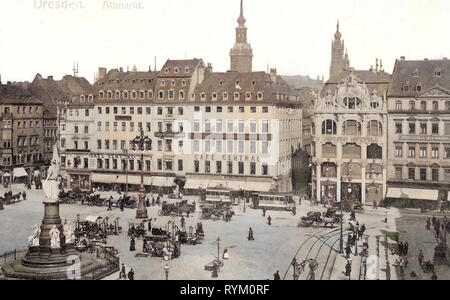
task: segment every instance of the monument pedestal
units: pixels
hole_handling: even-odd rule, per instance
[[[136,214],[136,219],[148,219],[148,215],[146,206],[145,204],[146,192],[144,184],[141,184],[139,197],[137,209]]]

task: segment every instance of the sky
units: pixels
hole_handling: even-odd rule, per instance
[[[239,9],[239,0],[123,0],[112,1],[92,0],[58,1],[33,0],[0,0],[0,73],[3,81],[32,81],[37,72],[46,77],[51,75],[58,79],[67,74],[72,74],[73,62],[78,61],[80,75],[92,82],[98,67],[131,69],[135,64],[139,70],[153,69],[155,58],[159,70],[167,59],[202,58],[206,63],[211,62],[215,71],[227,71],[229,67],[229,52],[234,43]],[[450,26],[450,1],[443,0],[244,0],[244,13],[247,20],[248,37],[254,52],[254,71],[266,71],[268,66],[277,68],[280,75],[308,75],[315,79],[318,75],[328,78],[331,53],[331,41],[336,30],[336,23],[339,18],[344,41],[349,53],[351,66],[357,69],[368,69],[375,64],[376,57],[382,59],[386,71],[391,73],[396,59],[403,55],[408,59],[436,59],[450,56],[450,41],[447,37],[447,30]],[[111,2],[130,4],[135,3],[136,8],[124,9],[111,9]],[[72,3],[73,8],[54,8],[65,3]]]

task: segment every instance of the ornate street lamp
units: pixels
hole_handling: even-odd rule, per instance
[[[149,137],[144,135],[144,131],[143,128],[140,128],[140,135],[136,136],[131,142],[133,151],[139,150],[141,153],[140,165],[141,169],[141,185],[140,189],[139,200],[136,215],[136,219],[147,219],[148,217],[147,210],[145,204],[146,192],[144,184],[144,150],[152,150],[152,142]]]

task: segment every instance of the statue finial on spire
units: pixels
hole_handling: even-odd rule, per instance
[[[240,15],[238,19],[238,24],[241,26],[245,26],[246,18],[245,20],[243,9],[243,0],[241,0],[240,9]]]

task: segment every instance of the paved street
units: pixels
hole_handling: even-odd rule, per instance
[[[202,244],[194,246],[188,245],[182,246],[182,254],[180,258],[167,262],[170,268],[169,279],[207,280],[211,279],[211,273],[204,270],[204,265],[212,261],[217,254],[216,239],[220,237],[220,256],[225,246],[229,250],[230,259],[225,262],[225,266],[220,270],[219,279],[271,279],[278,269],[282,278],[292,279],[293,271],[290,264],[294,255],[299,262],[308,259],[314,259],[319,263],[314,275],[316,279],[347,279],[343,273],[346,261],[342,255],[338,254],[340,234],[338,223],[334,228],[298,228],[297,223],[309,211],[324,211],[324,207],[311,207],[308,202],[297,208],[297,216],[287,212],[268,211],[266,216],[272,216],[272,226],[267,225],[261,211],[252,209],[247,206],[245,214],[242,205],[235,208],[236,213],[231,222],[202,220],[206,237]],[[369,237],[369,255],[377,255],[376,235],[380,237],[379,249],[380,261],[379,279],[386,279],[385,234],[389,232],[397,232],[399,225],[401,238],[408,239],[410,246],[410,269],[414,268],[416,241],[424,249],[426,257],[430,255],[432,241],[430,232],[424,232],[424,220],[415,222],[411,217],[399,219],[400,213],[394,209],[389,210],[388,223],[384,223],[385,209],[376,210],[367,207],[365,214],[356,214],[360,224],[366,224]],[[61,205],[61,218],[74,221],[78,212],[82,218],[90,215],[107,216],[112,219],[119,217],[123,230],[121,235],[109,237],[108,242],[119,250],[119,256],[128,268],[132,267],[135,271],[136,279],[164,279],[164,261],[160,258],[136,258],[135,253],[142,251],[142,241],[137,241],[136,252],[129,252],[128,223],[134,220],[135,210],[127,209],[123,212],[116,208],[111,212],[107,212],[105,207],[95,207],[75,205]],[[29,200],[5,207],[5,211],[0,211],[0,252],[25,248],[32,226],[41,222],[43,214],[43,192],[33,190],[27,192]],[[352,255],[352,280],[358,280],[360,276],[361,257]],[[157,219],[156,223],[165,226],[172,217],[158,217],[159,207],[153,207],[149,210],[149,217]],[[186,219],[186,227],[193,226],[199,221],[200,210],[197,206],[197,212],[191,217]],[[396,279],[397,275],[393,264],[396,257],[389,253],[388,258],[391,268],[390,279]],[[255,241],[247,241],[248,228],[253,227]],[[305,279],[310,274],[307,267],[299,279]],[[21,191],[24,186],[13,186],[13,192]],[[186,197],[191,202],[198,199],[194,197]],[[107,279],[115,279],[119,276],[115,274]],[[390,241],[391,247],[396,242]],[[175,218],[178,225],[180,219]]]

